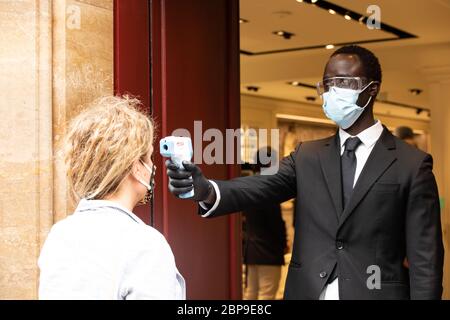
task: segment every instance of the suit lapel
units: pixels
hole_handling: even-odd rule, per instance
[[[338,220],[343,210],[342,197],[341,168],[339,134],[334,135],[336,136],[329,138],[319,154],[320,162],[323,174],[324,174],[328,189],[334,204],[336,211],[336,216]]]
[[[359,177],[349,202],[345,209],[339,222],[339,228],[342,226],[373,185],[378,179],[390,166],[396,159],[396,155],[394,151],[396,148],[395,140],[391,133],[384,126],[384,130],[380,138],[374,147]]]

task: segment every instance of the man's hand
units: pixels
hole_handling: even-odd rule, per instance
[[[213,204],[216,199],[215,190],[211,183],[203,175],[200,168],[194,164],[184,161],[183,164],[185,170],[180,170],[170,159],[165,162],[167,169],[167,174],[169,178],[169,189],[171,193],[178,197],[180,195],[188,192],[194,189],[194,196],[188,200],[202,201],[208,204]]]

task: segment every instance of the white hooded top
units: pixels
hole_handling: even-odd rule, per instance
[[[185,281],[177,269],[173,254],[164,236],[155,229],[147,225],[130,211],[114,202],[101,200],[81,200],[74,214],[59,222],[53,226],[43,247],[38,262],[40,273],[39,299],[76,300],[81,299],[85,300],[148,299],[181,300],[186,299]]]

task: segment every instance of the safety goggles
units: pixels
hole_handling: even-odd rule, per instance
[[[330,87],[336,87],[344,89],[348,89],[360,91],[364,89],[369,83],[369,79],[362,77],[330,77],[332,78],[327,78],[317,84],[317,91],[320,96],[329,91]]]

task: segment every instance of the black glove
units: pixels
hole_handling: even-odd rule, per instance
[[[194,164],[184,161],[183,164],[185,170],[180,170],[170,159],[165,162],[167,169],[167,174],[169,178],[169,189],[171,193],[178,197],[180,195],[188,192],[194,189],[194,196],[188,200],[203,201],[208,200],[215,201],[215,191],[210,181],[208,181],[202,173],[200,168]]]

